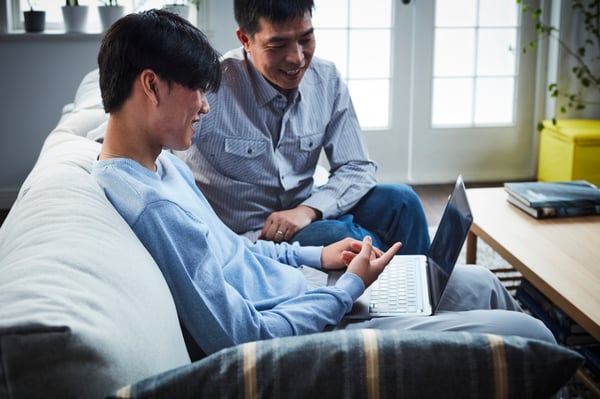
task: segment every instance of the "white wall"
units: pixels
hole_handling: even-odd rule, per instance
[[[96,64],[96,56],[99,45],[99,35],[74,36],[58,35],[0,35],[0,52],[2,60],[0,69],[0,208],[5,208],[12,203],[20,186],[35,162],[44,139],[56,124],[60,115],[62,106],[72,100],[79,82],[86,72],[94,68]]]
[[[9,208],[14,200],[21,185],[34,164],[45,138],[58,122],[63,105],[72,101],[79,82],[87,72],[97,67],[96,57],[102,35],[26,34],[0,34],[0,209]],[[214,0],[204,0],[205,14],[200,19],[201,28],[206,33],[217,50],[224,52],[238,44],[235,34],[235,24],[232,11],[232,1]]]

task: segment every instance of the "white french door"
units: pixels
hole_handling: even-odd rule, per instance
[[[368,0],[373,15],[379,7],[385,13],[391,13],[390,22],[385,21],[377,28],[380,35],[385,35],[385,24],[389,24],[389,45],[384,38],[354,49],[351,33],[345,48],[337,35],[334,46],[347,49],[342,58],[355,61],[339,69],[349,71],[348,82],[365,134],[371,157],[379,163],[378,179],[383,182],[439,183],[453,181],[460,172],[469,181],[496,181],[531,177],[534,171],[535,117],[534,107],[535,77],[535,54],[520,55],[521,42],[527,42],[536,35],[532,28],[521,25],[521,14],[515,0],[411,0],[409,4],[396,0]],[[365,64],[374,64],[376,72],[371,80],[362,75],[353,80],[352,71],[361,48]],[[333,45],[327,42],[328,35],[317,29],[317,50],[326,40],[324,56],[333,51]],[[352,21],[352,6],[356,11],[366,0],[336,0],[350,8],[348,21]],[[367,24],[352,22],[347,31],[366,35]],[[387,82],[382,77],[382,66],[389,62],[389,81],[389,92],[378,89]],[[379,16],[376,24],[388,18]],[[389,46],[389,58],[385,53],[385,46]],[[379,55],[373,53],[372,48],[379,50]],[[319,13],[319,1],[314,15]],[[387,113],[380,112],[387,105]]]
[[[409,178],[416,181],[452,180],[460,173],[470,180],[502,180],[526,177],[531,173],[532,147],[535,130],[533,103],[535,86],[535,61],[533,55],[521,57],[519,39],[521,35],[517,5],[514,0],[503,1],[493,0],[452,1],[415,1],[415,41],[411,123],[410,130],[410,151]],[[462,4],[466,7],[453,13],[452,9]],[[445,18],[440,13],[451,16]]]

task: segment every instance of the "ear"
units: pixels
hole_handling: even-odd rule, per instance
[[[246,33],[242,31],[238,28],[236,31],[236,35],[238,39],[246,51],[247,52],[249,52],[250,48],[250,38]]]
[[[149,69],[144,69],[140,74],[138,78],[139,83],[144,94],[154,105],[158,105],[159,101],[158,94],[158,82],[159,78],[157,74],[153,70]]]

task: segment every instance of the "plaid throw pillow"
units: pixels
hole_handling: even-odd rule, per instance
[[[289,337],[249,343],[223,350],[193,364],[169,371],[123,388],[110,398],[147,398],[166,397],[189,398],[207,397],[230,398],[335,398],[370,398],[409,397],[430,398],[549,397],[566,383],[582,362],[581,355],[562,347],[535,340],[513,337],[455,332],[392,331],[388,330],[342,330],[299,337]]]

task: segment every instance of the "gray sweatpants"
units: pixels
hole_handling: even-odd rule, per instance
[[[353,329],[362,328],[441,331],[461,331],[487,333],[502,335],[513,335],[556,343],[555,339],[549,329],[540,321],[522,312],[519,305],[505,288],[494,274],[484,267],[472,265],[456,265],[442,298],[437,312],[431,316],[418,316],[412,315],[376,318],[364,321],[344,320],[331,329]]]

